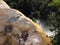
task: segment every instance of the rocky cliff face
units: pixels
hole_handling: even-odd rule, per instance
[[[0,8],[0,45],[52,45],[51,41],[48,36],[45,35],[45,33],[42,30],[42,28],[37,24],[30,19],[28,17],[24,16],[25,15],[18,11],[18,10],[12,9],[8,5],[7,7],[9,7],[9,8],[7,8],[6,7],[4,8],[4,7]],[[1,5],[5,5],[5,4],[2,3],[1,1]],[[5,3],[5,2],[4,2]],[[7,5],[7,4],[6,5]]]

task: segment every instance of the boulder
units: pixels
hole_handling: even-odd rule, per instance
[[[10,8],[7,8],[6,7],[4,8],[5,7],[0,8],[0,45],[52,45],[52,43],[50,39],[43,31],[42,27],[40,26],[36,23],[27,17],[19,11],[11,8],[8,6],[6,6]],[[1,1],[1,4],[4,5],[6,4],[7,5],[4,1],[5,4],[2,3]],[[0,0],[2,1],[4,0]]]

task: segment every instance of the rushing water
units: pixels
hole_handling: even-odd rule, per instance
[[[43,22],[39,20],[36,20],[37,23],[42,26],[44,32],[49,36],[54,36],[54,32],[52,32],[49,30],[49,26],[48,26]]]

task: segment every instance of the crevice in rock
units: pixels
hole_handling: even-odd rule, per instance
[[[22,31],[22,34],[21,39],[22,37],[24,41],[26,41],[28,36],[28,31]]]
[[[13,29],[13,26],[11,25],[5,25],[4,29],[4,33],[11,33]]]

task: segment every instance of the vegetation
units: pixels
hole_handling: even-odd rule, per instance
[[[23,13],[28,17],[32,19],[40,19],[45,21],[48,22],[49,26],[50,26],[54,27],[49,30],[54,31],[55,31],[55,35],[52,42],[55,44],[53,45],[60,45],[60,0],[3,0],[5,1],[9,4],[11,8],[14,8],[19,10]]]

